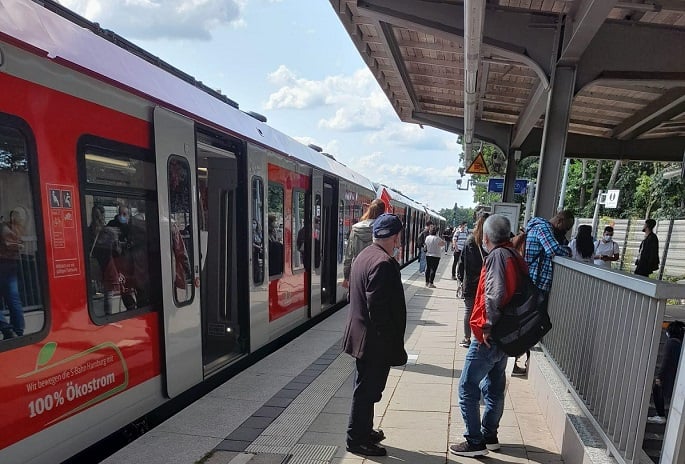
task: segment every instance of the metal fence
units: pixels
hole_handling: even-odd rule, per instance
[[[584,409],[606,443],[612,455],[620,462],[628,463],[637,462],[641,450],[666,300],[685,298],[685,285],[679,285],[608,270],[562,258],[554,258],[554,277],[551,291],[549,309],[554,328],[544,339],[543,348],[564,377],[579,403]]]
[[[685,280],[685,219],[663,219],[658,221],[654,231],[659,240],[660,262],[660,269],[654,273],[653,277],[660,279],[675,280]],[[620,247],[620,259],[615,265],[617,269],[632,272],[635,267],[635,261],[639,253],[639,246],[644,237],[642,230],[644,223],[644,219],[612,219],[602,218],[599,223],[598,230],[593,232],[599,238],[605,226],[610,225],[614,228],[614,240]],[[578,218],[573,231],[573,235],[579,225],[592,225],[593,218]]]

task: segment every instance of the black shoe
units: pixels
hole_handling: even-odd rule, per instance
[[[515,364],[512,371],[512,376],[526,376],[527,374],[527,370],[526,368],[522,368]]]
[[[387,450],[383,447],[377,444],[371,443],[361,444],[352,445],[348,444],[346,449],[349,452],[356,454],[368,456],[387,456]]]
[[[488,450],[485,443],[478,445],[473,445],[466,441],[449,446],[450,453],[461,456],[470,457],[484,456],[488,454]]]
[[[491,437],[486,437],[488,436],[484,437],[486,447],[488,450],[495,451],[500,449],[500,445],[497,436]]]
[[[382,441],[386,438],[382,429],[377,429],[379,430],[372,430],[370,434],[369,439],[370,443],[376,444]]]
[[[18,335],[11,329],[4,329],[6,330],[2,330],[3,338],[3,340],[6,340],[18,337]]]

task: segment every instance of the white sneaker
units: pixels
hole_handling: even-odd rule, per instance
[[[653,424],[657,424],[662,425],[666,423],[666,418],[662,416],[654,415],[656,416],[651,416],[647,418],[647,423]]]

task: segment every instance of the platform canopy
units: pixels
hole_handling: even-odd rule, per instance
[[[562,118],[568,117],[568,138],[565,145],[566,156],[586,158],[682,161],[685,148],[685,0],[329,0],[352,40],[402,121],[437,127],[463,136],[466,154],[479,141],[493,143],[505,151],[520,150],[524,156],[538,154],[541,146],[546,112],[556,70],[568,64],[574,68],[570,110]]]

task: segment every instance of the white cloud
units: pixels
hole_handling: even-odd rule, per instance
[[[386,125],[382,131],[374,132],[368,136],[368,143],[372,145],[379,144],[388,144],[406,147],[418,150],[436,150],[455,153],[459,151],[459,147],[455,143],[456,139],[456,135],[431,128],[426,126],[422,129],[419,125],[401,122],[394,122]]]
[[[384,94],[380,91],[368,68],[363,68],[350,75],[328,76],[321,80],[313,80],[300,77],[283,64],[268,76],[269,83],[281,87],[270,95],[264,109],[296,109],[300,110],[326,106],[336,107],[333,116],[321,118],[317,126],[321,128],[340,131],[352,131],[380,129],[394,117],[393,110]]]
[[[189,39],[210,40],[212,31],[223,26],[230,25],[238,27],[244,25],[242,14],[246,0],[59,0],[63,5],[89,19],[99,23],[104,28],[110,29],[127,38],[148,39]]]

